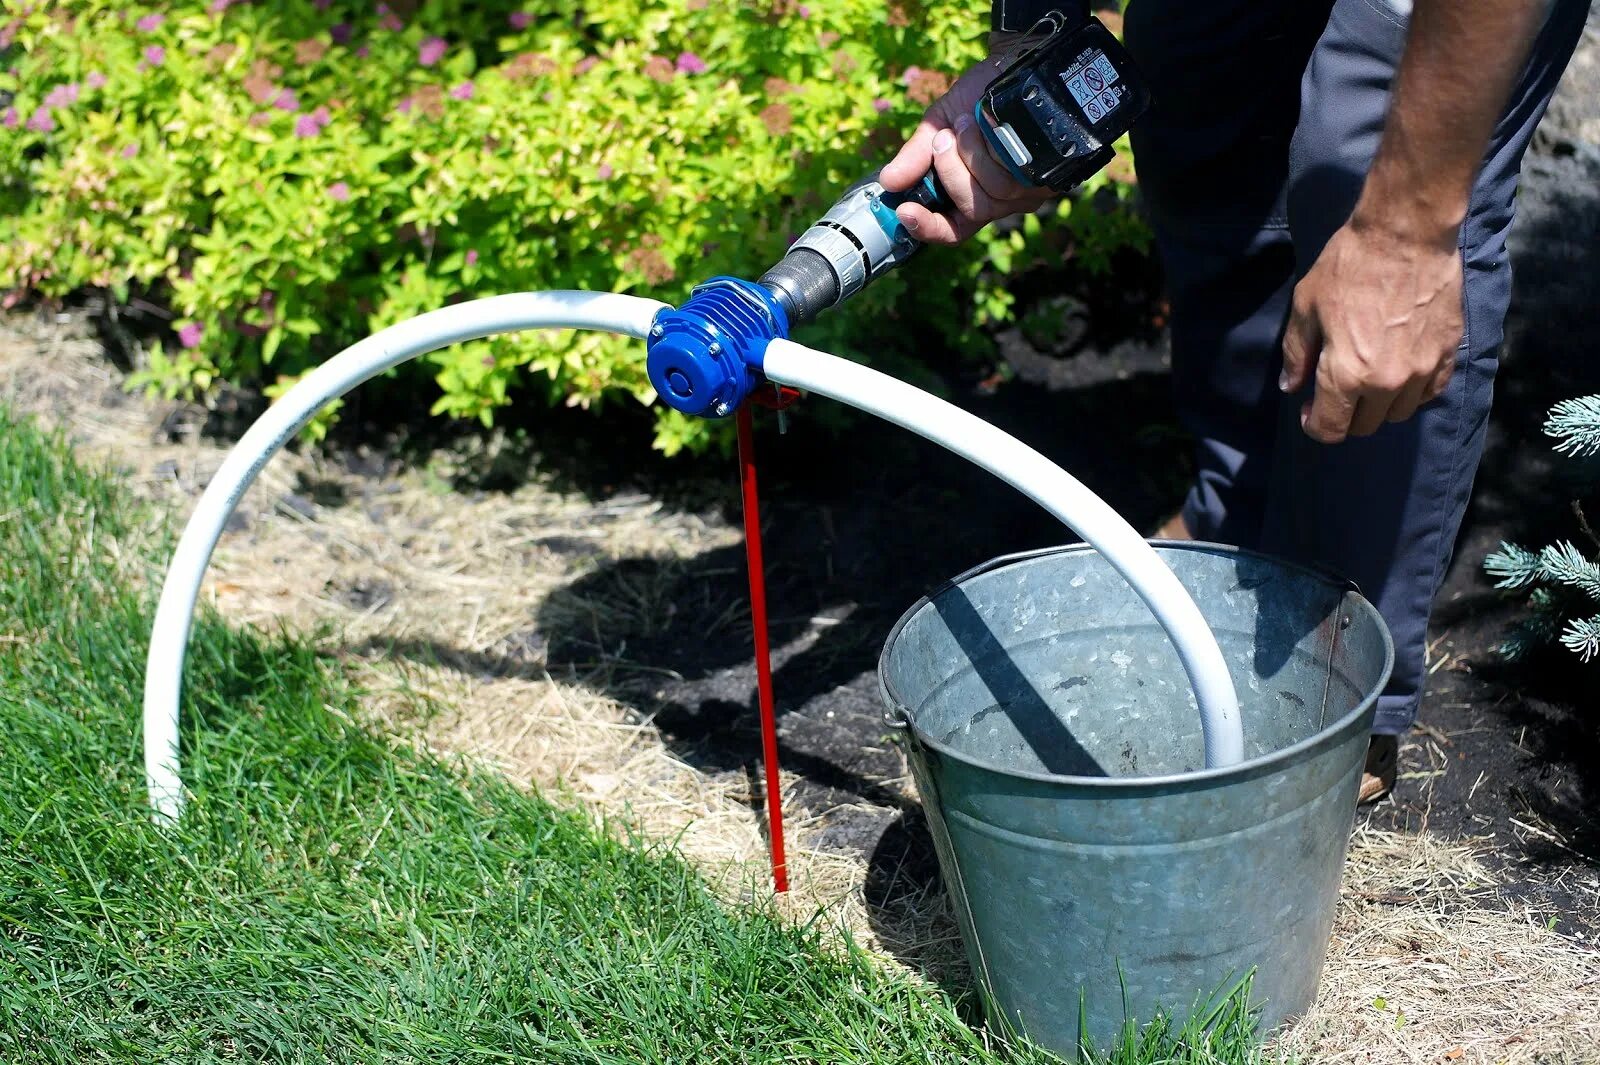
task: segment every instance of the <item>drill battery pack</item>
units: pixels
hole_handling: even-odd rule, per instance
[[[994,156],[1024,182],[1066,193],[1112,160],[1114,141],[1130,129],[1150,104],[1149,88],[1125,48],[1098,19],[1090,17],[1070,29],[1057,11],[1040,22],[1050,27],[1048,36],[1020,56],[988,88],[974,109],[976,118]]]

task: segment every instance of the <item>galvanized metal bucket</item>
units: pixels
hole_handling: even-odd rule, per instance
[[[962,575],[913,607],[891,632],[878,670],[889,723],[905,730],[911,763],[989,1022],[1072,1057],[1083,1032],[1103,1047],[1129,1019],[1148,1021],[1160,1010],[1181,1017],[1250,972],[1265,1029],[1306,1010],[1314,996],[1329,937],[1375,702],[1392,669],[1392,642],[1380,615],[1348,583],[1264,556],[1212,545],[1168,543],[1156,546],[1212,625],[1240,692],[1247,761],[1224,769],[1205,770],[1198,711],[1177,655],[1143,602],[1094,550],[1077,546],[1001,558]]]

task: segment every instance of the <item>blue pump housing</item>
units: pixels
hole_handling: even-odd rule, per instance
[[[760,370],[768,341],[788,337],[789,325],[785,313],[771,293],[759,284],[728,277],[715,277],[697,286],[681,306],[660,311],[654,319],[647,345],[647,369],[649,380],[664,403],[682,413],[715,419],[731,414],[764,379]]]

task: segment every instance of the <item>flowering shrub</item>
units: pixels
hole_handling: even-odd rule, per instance
[[[978,57],[984,21],[971,5],[950,0],[760,0],[552,0],[501,1],[187,0],[140,7],[103,0],[57,0],[0,17],[0,217],[0,289],[9,301],[101,286],[125,300],[133,290],[172,309],[175,342],[152,350],[141,380],[169,394],[203,391],[221,379],[268,381],[276,392],[345,344],[415,314],[470,297],[541,288],[614,289],[678,303],[694,283],[713,275],[757,276],[846,184],[885,159],[953,72]],[[978,326],[1010,313],[1002,276],[1030,258],[1072,245],[1088,263],[1142,234],[1129,214],[1080,208],[952,252],[940,251],[876,284],[802,338],[856,358],[907,355],[905,321],[932,323],[959,349],[979,343]],[[519,385],[586,407],[620,395],[652,400],[638,344],[604,335],[539,333],[466,343],[423,360],[439,392],[434,411],[489,420]],[[657,445],[669,451],[704,442],[705,425],[661,412]],[[1117,201],[1127,192],[1115,172],[1096,180]]]

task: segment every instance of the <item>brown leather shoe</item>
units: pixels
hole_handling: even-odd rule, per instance
[[[1358,795],[1358,805],[1374,804],[1390,794],[1396,781],[1398,761],[1398,737],[1391,735],[1373,735],[1370,740],[1363,774]]]

